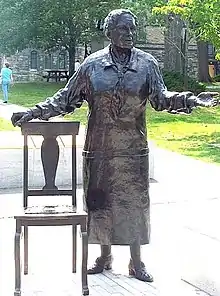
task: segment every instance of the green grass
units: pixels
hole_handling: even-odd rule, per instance
[[[220,163],[220,107],[206,109],[202,108],[195,109],[191,115],[174,115],[162,112],[157,112],[149,108],[147,109],[148,125],[148,132],[149,138],[153,140],[159,146],[166,149],[209,162]],[[209,144],[219,144],[219,148],[215,147]]]
[[[208,91],[220,91],[220,82],[216,82],[212,83],[206,84],[206,87]]]
[[[192,115],[172,115],[165,112],[157,112],[148,107],[147,112],[148,137],[161,147],[186,155],[209,162],[220,163],[220,149],[209,144],[220,144],[220,107],[214,108],[199,108],[193,111]],[[11,89],[10,98],[10,102],[28,107],[30,107],[41,101],[45,98],[54,94],[64,84],[48,83],[30,83],[26,84],[17,84]],[[86,124],[86,120],[87,108],[85,103],[81,108],[76,110],[74,114],[66,116],[67,119],[79,121],[83,124]],[[220,84],[218,83],[214,85],[219,87],[220,91]]]
[[[13,126],[10,121],[6,120],[2,118],[0,118],[0,131],[15,131],[20,129],[14,127]]]
[[[10,93],[10,103],[16,104],[19,105],[26,107],[33,107],[36,103],[46,100],[44,99],[51,96],[65,85],[64,83],[53,83],[41,82],[36,83],[32,82],[34,83],[22,83],[16,84],[11,88]],[[84,104],[81,108],[76,110],[74,113],[74,120],[79,121],[83,124],[85,125],[87,121],[86,119],[87,109],[86,105]],[[72,119],[72,115],[66,115],[65,118],[70,119]]]
[[[35,104],[39,102],[44,101],[45,98],[50,96],[54,94],[57,91],[64,86],[64,83],[50,83],[44,82],[36,83],[32,82],[34,83],[23,83],[15,84],[11,87],[10,91],[9,98],[10,103],[12,103],[20,105],[27,107],[31,107],[35,105]]]

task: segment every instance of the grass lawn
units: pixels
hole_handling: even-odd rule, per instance
[[[10,89],[9,98],[9,102],[27,107],[31,107],[35,105],[38,102],[44,101],[45,98],[50,96],[52,95],[58,90],[64,86],[64,83],[53,83],[42,82],[38,83],[24,83],[14,84]]]
[[[220,144],[220,107],[214,108],[199,108],[190,115],[172,115],[165,112],[157,112],[148,107],[147,110],[148,137],[161,147],[186,155],[199,159],[210,162],[220,163],[220,149],[209,144]],[[27,84],[17,84],[11,89],[10,98],[10,102],[28,107],[33,106],[34,104],[55,93],[64,84],[50,83],[29,83]],[[66,119],[71,119],[79,121],[83,124],[86,124],[86,118],[87,108],[85,104],[79,109],[77,109],[73,115],[68,115]],[[220,90],[220,84],[215,84],[214,90]],[[219,89],[215,88],[219,85]]]
[[[153,140],[158,146],[189,156],[209,162],[220,163],[220,107],[215,108],[199,108],[193,111],[192,115],[173,115],[163,112],[157,112],[149,108],[147,109],[148,132],[149,138]],[[209,144],[219,144],[219,147],[215,147]]]
[[[14,127],[13,126],[10,121],[6,120],[2,118],[0,118],[0,131],[14,131],[18,130],[19,132],[19,129]]]

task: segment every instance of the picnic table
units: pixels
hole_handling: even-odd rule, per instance
[[[69,77],[68,72],[68,70],[47,70],[46,73],[47,71],[47,75],[45,77],[47,80],[48,83],[50,79],[55,79],[56,82],[61,81],[61,78],[65,78],[67,81]]]

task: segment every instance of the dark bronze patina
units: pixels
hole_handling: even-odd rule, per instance
[[[87,57],[79,69],[70,79],[66,86],[50,98],[25,113],[15,113],[12,118],[13,125],[19,125],[34,118],[47,119],[56,115],[69,113],[80,107],[84,100],[88,102],[89,110],[87,132],[83,155],[84,159],[84,189],[86,205],[88,213],[88,220],[89,242],[101,244],[101,257],[97,258],[95,265],[87,272],[95,274],[111,268],[111,245],[130,245],[132,259],[129,264],[129,273],[139,279],[145,281],[153,281],[152,277],[146,270],[140,255],[140,245],[148,244],[150,236],[150,211],[148,169],[148,146],[146,138],[145,113],[147,101],[157,111],[179,112],[190,113],[195,106],[212,106],[215,101],[204,102],[189,92],[180,93],[168,91],[165,86],[157,62],[153,56],[134,47],[136,32],[136,18],[129,10],[114,10],[106,17],[104,27],[105,33],[111,42],[109,46]]]

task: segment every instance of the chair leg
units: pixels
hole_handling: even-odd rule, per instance
[[[21,222],[18,220],[16,220],[16,231],[14,241],[14,251],[15,269],[15,287],[14,296],[20,296],[21,294],[21,260],[20,256],[21,256],[20,250],[21,232]]]
[[[86,220],[84,224],[85,225],[81,225],[82,244],[82,291],[83,295],[89,295],[88,281],[87,276],[87,270],[88,252],[88,238],[86,226]]]
[[[78,226],[74,225],[72,227],[72,272],[75,273],[76,273],[76,263],[77,257],[76,259],[77,247],[77,227]]]
[[[24,226],[24,274],[27,275],[28,273],[28,226]]]

